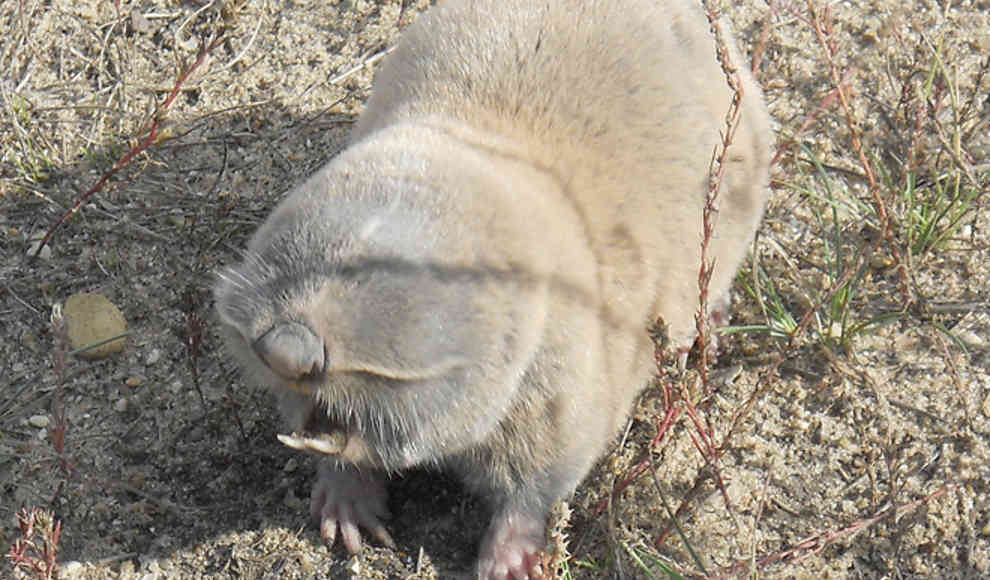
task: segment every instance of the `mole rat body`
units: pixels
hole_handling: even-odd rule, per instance
[[[230,349],[251,377],[275,390],[292,434],[279,437],[285,444],[324,455],[310,507],[330,543],[339,534],[350,551],[360,549],[359,527],[387,544],[383,474],[422,464],[452,469],[490,502],[494,514],[480,548],[478,578],[529,578],[543,542],[546,513],[553,502],[574,489],[626,419],[634,398],[651,377],[654,350],[646,329],[661,317],[675,346],[689,346],[694,336],[703,207],[710,159],[732,97],[716,59],[707,21],[693,1],[451,0],[439,4],[410,27],[379,73],[369,101],[346,150],[289,194],[253,236],[243,263],[223,273],[215,295]],[[713,301],[723,300],[760,219],[766,196],[769,132],[760,92],[733,51],[743,79],[742,115],[723,180],[712,252],[716,265],[710,288]]]

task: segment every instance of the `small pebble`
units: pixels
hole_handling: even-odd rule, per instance
[[[38,257],[44,260],[49,260],[52,256],[51,246],[46,244],[41,250],[37,257]],[[34,256],[37,251],[41,243],[41,239],[37,239],[29,244],[27,252],[26,252],[28,256]]]
[[[130,485],[139,490],[145,487],[146,478],[146,474],[141,471],[135,471],[128,474],[128,481]]]
[[[151,559],[142,563],[142,567],[150,574],[159,575],[163,573],[163,571],[157,559]]]
[[[70,580],[81,576],[84,571],[84,567],[81,562],[72,560],[74,561],[63,562],[59,567],[60,577],[66,580]]]
[[[123,334],[126,330],[126,322],[120,310],[107,298],[99,294],[80,293],[72,296],[66,300],[63,311],[70,344],[73,349],[77,349],[104,341]],[[125,342],[124,337],[111,342],[79,352],[78,356],[92,359],[105,358],[122,350]]]
[[[843,326],[840,321],[836,321],[831,324],[829,329],[830,337],[837,339],[841,338],[843,333]]]
[[[288,507],[293,509],[297,509],[302,507],[303,503],[295,494],[291,486],[290,485],[283,500],[284,505]]]
[[[40,349],[40,347],[37,336],[31,331],[25,330],[21,335],[20,339],[22,344],[34,352],[38,352]]]
[[[980,335],[969,329],[956,332],[956,337],[968,347],[977,348],[982,348],[985,344],[985,340]]]
[[[32,426],[41,429],[46,428],[50,424],[50,420],[48,416],[44,415],[35,415],[28,418],[28,423]]]
[[[192,36],[183,39],[181,35],[177,35],[175,42],[178,46],[180,46],[183,50],[191,52],[196,50],[198,46],[198,40],[196,37]]]
[[[880,255],[875,253],[870,260],[870,264],[873,269],[879,270],[883,270],[888,268],[894,265],[893,259],[887,256]]]
[[[146,361],[146,365],[153,365],[157,363],[161,358],[161,353],[160,349],[154,348],[147,356]]]
[[[120,413],[125,413],[128,407],[128,402],[126,398],[123,397],[119,399],[114,403],[114,410]]]
[[[356,555],[351,557],[350,561],[347,567],[353,574],[358,575],[361,573],[361,565],[360,561]]]

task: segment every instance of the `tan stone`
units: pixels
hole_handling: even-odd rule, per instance
[[[80,293],[72,296],[65,302],[64,314],[70,345],[73,350],[100,343],[106,340],[122,334],[126,331],[126,322],[120,310],[102,294]],[[105,358],[122,350],[125,342],[124,337],[77,353],[80,357],[94,359]]]

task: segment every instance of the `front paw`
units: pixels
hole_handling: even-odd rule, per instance
[[[545,530],[546,524],[541,518],[516,513],[514,514],[502,514],[494,518],[481,544],[478,567],[478,580],[532,580],[544,578],[541,555],[546,542]]]
[[[382,474],[374,470],[361,471],[351,466],[338,466],[331,462],[325,461],[320,464],[318,478],[312,489],[310,507],[311,518],[319,525],[321,535],[328,545],[332,546],[337,536],[338,527],[345,547],[351,554],[360,551],[362,546],[359,528],[364,528],[376,539],[388,547],[395,548],[394,542],[381,521],[390,517],[386,505],[387,495]]]

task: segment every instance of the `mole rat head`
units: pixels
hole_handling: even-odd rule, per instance
[[[473,241],[455,224],[445,223],[433,207],[425,207],[416,184],[401,184],[402,191],[389,195],[398,185],[353,183],[346,174],[331,175],[323,171],[291,195],[255,234],[241,264],[223,271],[216,289],[217,308],[228,346],[249,377],[271,387],[279,397],[294,435],[283,439],[288,445],[333,454],[325,444],[305,445],[320,433],[347,434],[342,459],[397,469],[433,459],[481,440],[507,410],[542,324],[540,286],[524,275],[491,267],[472,258]],[[334,194],[340,183],[348,185],[347,193]]]

